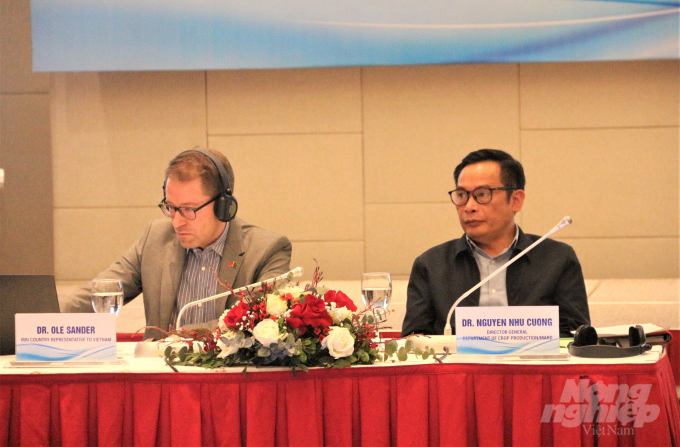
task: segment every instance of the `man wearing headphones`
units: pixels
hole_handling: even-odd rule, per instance
[[[146,321],[147,326],[168,330],[174,323],[179,310],[187,303],[227,291],[218,281],[216,274],[222,282],[235,289],[258,281],[271,278],[289,271],[292,250],[291,243],[285,236],[248,224],[236,216],[237,203],[232,194],[234,175],[230,163],[224,155],[214,150],[207,151],[196,148],[179,154],[168,165],[163,186],[164,198],[158,206],[168,218],[151,221],[140,239],[119,259],[96,277],[120,279],[123,283],[125,303],[143,293]],[[226,307],[231,307],[237,300],[231,296],[194,306],[184,313],[181,324],[206,323],[219,317]],[[77,289],[60,303],[62,312],[92,312],[90,284]],[[163,338],[162,332],[147,328],[145,337]]]

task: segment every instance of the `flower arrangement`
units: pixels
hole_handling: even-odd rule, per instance
[[[310,367],[330,367],[341,368],[356,364],[372,364],[397,352],[397,344],[393,341],[386,343],[384,354],[379,353],[377,344],[374,340],[379,323],[374,317],[370,308],[360,312],[350,298],[341,291],[329,290],[319,285],[322,275],[318,267],[314,273],[312,284],[306,287],[266,285],[243,294],[239,302],[224,312],[218,321],[218,328],[214,331],[205,330],[193,331],[174,331],[176,339],[190,339],[186,346],[178,350],[169,346],[165,351],[165,356],[172,364],[200,366],[208,368],[255,365],[260,366],[284,366],[305,371]],[[406,359],[406,352],[402,347],[397,355],[400,360]],[[430,352],[419,352],[421,357],[426,358]]]

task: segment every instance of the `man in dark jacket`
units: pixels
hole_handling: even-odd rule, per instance
[[[514,221],[515,214],[521,210],[525,196],[525,179],[522,165],[503,150],[483,149],[468,154],[454,171],[455,189],[449,193],[458,213],[464,236],[429,249],[415,260],[409,282],[407,296],[407,309],[402,329],[403,337],[412,333],[429,334],[442,334],[450,308],[457,299],[481,280],[492,274],[512,258],[537,240],[538,236],[524,234]],[[560,335],[567,336],[580,325],[590,323],[586,291],[581,266],[573,249],[567,244],[547,239],[461,302],[459,306],[517,306],[558,305],[560,315]],[[455,326],[452,317],[451,326]]]

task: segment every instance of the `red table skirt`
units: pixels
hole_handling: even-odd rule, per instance
[[[675,379],[676,386],[680,386],[680,330],[676,329],[672,329],[670,332],[672,336],[672,341],[667,345],[666,349]]]
[[[630,365],[560,365],[434,364],[411,366],[354,368],[339,370],[315,370],[293,377],[290,371],[235,373],[192,374],[188,373],[147,374],[125,373],[0,375],[0,446],[184,446],[454,446],[467,445],[568,446],[581,445],[616,446],[655,446],[680,445],[680,416],[671,369],[667,357],[654,364]],[[567,383],[580,383],[580,403],[600,396],[607,386],[627,385],[624,389],[649,389],[645,404],[658,409],[657,417],[625,423],[617,419],[573,424],[575,414],[568,409],[562,421],[540,422],[548,404],[565,404],[562,395]]]

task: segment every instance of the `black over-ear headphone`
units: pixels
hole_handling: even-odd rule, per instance
[[[639,325],[629,328],[629,347],[621,347],[608,344],[602,338],[598,338],[595,328],[587,325],[582,325],[576,331],[574,337],[574,342],[569,343],[568,348],[570,355],[579,357],[594,358],[620,358],[640,355],[651,349],[651,344],[646,342],[646,336],[643,327]]]
[[[235,217],[238,209],[238,205],[237,201],[232,194],[232,190],[226,170],[220,160],[211,153],[201,149],[196,148],[183,152],[184,153],[193,151],[198,152],[208,157],[217,169],[220,180],[220,192],[214,203],[214,214],[219,221],[228,222]],[[165,201],[165,180],[163,184],[164,199]]]

